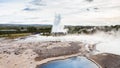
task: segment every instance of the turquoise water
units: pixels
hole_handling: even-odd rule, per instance
[[[98,65],[95,64],[91,61],[84,57],[71,57],[73,58],[69,58],[64,60],[58,60],[49,62],[40,66],[39,68],[100,68],[96,66]]]

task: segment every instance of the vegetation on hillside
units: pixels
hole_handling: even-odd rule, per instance
[[[19,25],[5,24],[0,24],[0,37],[6,37],[13,38],[25,36],[32,34],[39,34],[47,36],[52,34],[51,33],[52,25]],[[68,34],[92,34],[98,31],[108,32],[111,31],[119,31],[120,29],[120,25],[117,25],[113,26],[65,26],[65,29],[68,29]]]

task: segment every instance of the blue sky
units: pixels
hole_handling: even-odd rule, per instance
[[[0,0],[0,3],[4,3],[13,2],[23,2],[25,0]]]
[[[61,14],[62,18],[61,24],[73,25],[113,25],[120,24],[120,0],[93,0],[92,2],[88,2],[87,0],[53,0],[0,0],[0,23],[3,24],[37,24],[53,24],[54,20],[55,13],[60,14]],[[26,9],[28,10],[23,10]]]
[[[15,0],[0,0],[0,2],[8,2],[13,1]]]

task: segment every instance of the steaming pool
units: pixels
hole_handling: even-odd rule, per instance
[[[59,60],[51,61],[47,63],[41,65],[37,68],[99,68],[96,64],[84,57],[71,57],[73,58],[69,58],[64,60]]]

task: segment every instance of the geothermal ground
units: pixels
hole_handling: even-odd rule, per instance
[[[52,60],[60,59],[64,59],[69,57],[78,56],[84,56],[91,60],[99,66],[103,68],[120,68],[120,48],[119,43],[120,45],[120,37],[119,32],[111,33],[113,32],[107,33],[100,32],[92,35],[70,35],[54,37],[52,36],[47,36],[33,35],[19,38],[13,39],[0,38],[0,68],[37,68],[38,65],[45,63]]]

